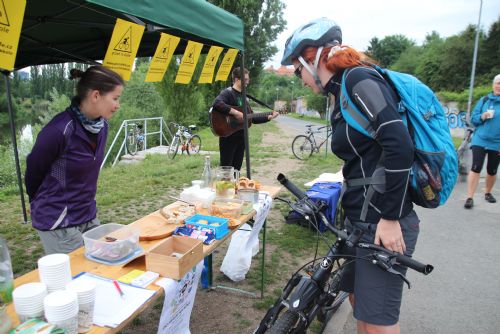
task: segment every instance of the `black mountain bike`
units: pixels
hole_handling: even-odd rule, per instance
[[[306,125],[306,131],[305,135],[299,135],[295,137],[292,143],[292,151],[295,157],[300,160],[305,160],[309,158],[312,154],[314,152],[318,153],[320,149],[328,140],[328,138],[332,135],[331,126],[322,126],[314,130],[312,130],[313,125]],[[324,128],[327,128],[327,135],[325,139],[319,139],[319,145],[316,139],[315,134],[322,133]]]
[[[340,290],[340,283],[343,276],[346,264],[355,260],[366,260],[391,273],[400,276],[410,287],[410,283],[404,275],[392,268],[396,263],[401,264],[426,275],[433,271],[433,266],[424,264],[402,254],[388,250],[375,244],[360,242],[363,232],[357,228],[350,234],[330,224],[322,212],[326,206],[323,202],[315,203],[283,175],[279,173],[278,181],[298,198],[296,202],[286,201],[293,209],[301,214],[317,228],[319,221],[323,222],[337,237],[333,245],[329,245],[329,251],[325,256],[307,263],[294,273],[284,288],[281,295],[267,312],[259,326],[254,332],[258,334],[267,333],[273,334],[292,333],[305,333],[312,322],[316,318],[323,323],[322,332],[333,314],[348,295]],[[354,247],[372,250],[374,251],[369,258],[357,258],[353,256],[344,255],[344,247]],[[305,274],[300,273],[308,266],[316,261],[320,262],[308,269]]]

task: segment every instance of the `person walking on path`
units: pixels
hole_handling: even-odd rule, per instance
[[[95,197],[97,189],[97,182],[104,155],[108,133],[108,121],[120,107],[119,100],[125,82],[117,73],[102,66],[91,66],[84,72],[75,69],[71,70],[71,78],[81,78],[76,86],[77,94],[72,100],[71,105],[64,111],[56,115],[40,132],[32,150],[28,156],[25,177],[26,190],[30,201],[32,225],[38,232],[46,254],[59,253],[68,253],[84,245],[82,235],[86,231],[99,225]]]
[[[490,203],[496,203],[496,199],[492,194],[492,190],[497,178],[497,173],[500,160],[500,73],[493,79],[493,91],[482,98],[476,105],[471,116],[471,121],[475,128],[474,135],[471,142],[472,158],[472,165],[471,170],[468,175],[468,181],[467,198],[463,207],[470,210],[474,205],[473,197],[478,185],[481,171],[487,155],[487,162],[486,169],[487,173],[485,183],[485,200]]]

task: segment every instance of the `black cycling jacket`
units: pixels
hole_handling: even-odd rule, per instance
[[[365,113],[376,133],[375,139],[371,139],[348,125],[342,116],[340,110],[340,83],[342,79],[342,73],[338,74],[331,79],[325,88],[335,96],[335,105],[331,120],[333,132],[332,143],[332,151],[345,162],[343,169],[343,175],[345,179],[352,179],[370,177],[378,164],[383,151],[384,154],[382,164],[385,168],[386,182],[386,190],[384,194],[375,193],[370,202],[368,213],[365,221],[369,223],[377,223],[382,218],[392,220],[398,220],[411,212],[413,205],[407,191],[411,166],[413,162],[414,148],[410,135],[397,110],[398,97],[393,90],[380,74],[370,67],[357,67],[346,70],[345,81],[347,92],[360,110]],[[342,198],[342,204],[348,218],[352,221],[359,221],[362,207],[368,186],[348,187]]]

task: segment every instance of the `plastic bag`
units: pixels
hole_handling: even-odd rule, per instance
[[[252,227],[245,223],[241,228],[232,235],[230,244],[221,266],[220,270],[229,278],[235,282],[244,280],[247,272],[250,269],[252,256],[254,251],[254,245],[248,245],[248,241],[250,237],[250,231]],[[258,242],[257,244],[257,250],[258,248]]]

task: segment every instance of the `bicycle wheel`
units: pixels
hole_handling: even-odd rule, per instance
[[[138,149],[137,146],[137,141],[134,132],[130,132],[127,134],[126,143],[126,148],[128,153],[132,155],[134,155],[136,154]]]
[[[179,137],[175,136],[172,140],[167,151],[167,155],[170,159],[174,159],[177,153],[179,146]]]
[[[268,333],[271,334],[283,334],[290,333],[291,331],[295,326],[296,325],[299,318],[298,314],[292,312],[288,310],[286,312],[281,314],[281,315],[276,321],[273,326],[269,329]]]
[[[313,145],[312,141],[306,136],[304,135],[299,135],[294,138],[294,139],[292,143],[292,151],[295,157],[300,160],[305,160],[309,158],[312,154],[313,152]]]
[[[201,140],[200,136],[196,135],[193,135],[189,140],[187,144],[187,151],[188,155],[194,154],[198,154],[200,152],[201,148]]]

